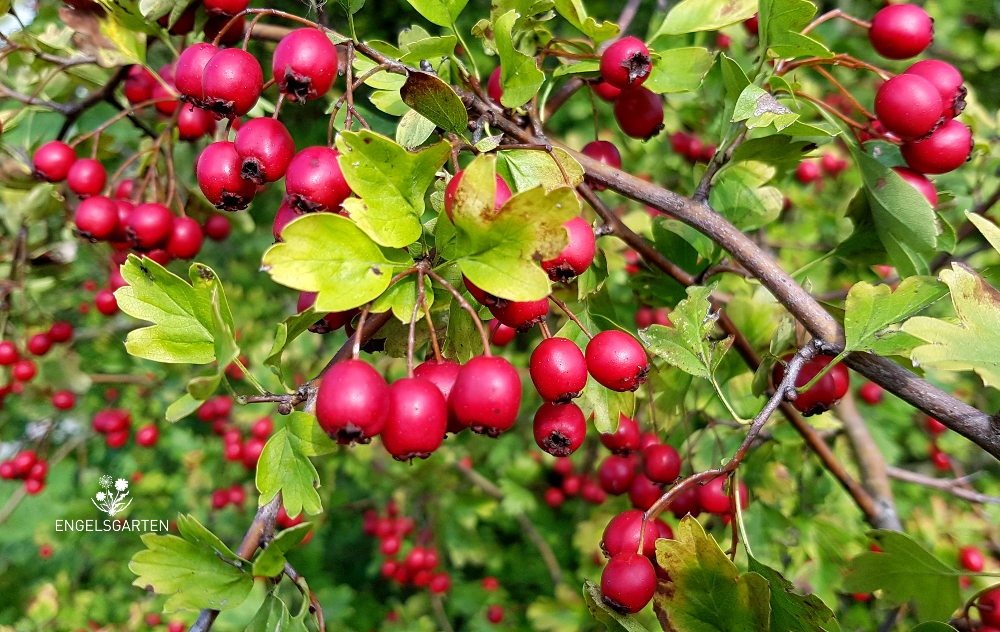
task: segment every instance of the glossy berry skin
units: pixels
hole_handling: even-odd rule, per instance
[[[501,323],[497,320],[492,320],[490,325],[491,345],[499,347],[504,347],[513,341],[518,331]]]
[[[304,148],[290,162],[285,174],[286,198],[293,206],[303,212],[320,211],[338,211],[344,200],[351,195],[351,191],[341,171],[338,160],[339,152],[322,146]]]
[[[568,244],[556,258],[541,263],[541,268],[545,270],[551,280],[559,282],[566,282],[586,271],[592,263],[596,254],[596,239],[592,228],[588,222],[579,216],[564,223],[563,227],[567,229],[569,240]]]
[[[658,483],[671,483],[680,475],[681,467],[681,459],[676,449],[669,445],[658,444],[647,447],[643,454],[643,469],[646,476],[651,480]]]
[[[913,140],[921,138],[931,132],[942,118],[945,105],[937,88],[922,76],[904,73],[888,80],[879,89],[876,95],[874,105],[876,116],[886,130],[904,140]]]
[[[883,400],[884,392],[881,386],[872,382],[866,382],[859,390],[859,394],[862,399],[863,400],[870,405],[877,405]]]
[[[214,133],[216,126],[216,121],[209,111],[190,104],[183,104],[176,124],[180,140],[189,141],[195,141],[205,136],[209,136]]]
[[[229,48],[216,53],[206,65],[203,75],[203,87],[205,98],[205,104],[218,119],[242,116],[248,113],[256,103],[262,90],[263,80],[263,73],[259,63],[253,55],[238,48]]]
[[[477,356],[465,364],[456,381],[450,396],[451,403],[459,422],[468,427],[474,432],[488,435],[495,438],[515,424],[521,399],[521,382],[517,370],[504,358],[497,357]]]
[[[16,362],[13,367],[12,372],[12,376],[17,380],[21,382],[25,382],[29,381],[35,377],[37,370],[35,363],[31,360],[24,359]]]
[[[535,301],[520,302],[506,301],[504,307],[498,307],[494,305],[487,307],[499,322],[522,333],[526,332],[544,319],[548,312],[549,304],[548,297]]]
[[[657,484],[652,481],[641,472],[635,476],[630,484],[628,493],[630,501],[635,508],[645,511],[651,507],[663,494],[663,489]]]
[[[583,353],[575,343],[568,339],[559,337],[552,337],[542,341],[532,352],[529,365],[529,370],[532,381],[542,398],[550,402],[565,403],[578,396],[586,384],[588,375],[586,363]]]
[[[242,162],[232,142],[220,141],[208,145],[197,158],[196,171],[199,187],[210,203],[223,210],[236,210],[246,208],[252,200],[256,192],[256,184],[241,177]]]
[[[174,84],[178,91],[190,102],[196,104],[203,103],[205,98],[203,86],[203,79],[206,67],[211,59],[221,50],[210,43],[203,42],[192,44],[183,50],[175,65],[174,78]]]
[[[600,438],[602,444],[613,453],[621,456],[625,456],[639,449],[640,439],[640,433],[638,425],[635,420],[620,413],[618,427],[614,433],[601,433]]]
[[[707,512],[721,515],[730,513],[730,500],[726,490],[727,477],[720,476],[697,488],[699,504]],[[741,508],[745,509],[748,504],[748,493],[745,485],[741,480],[738,489]]]
[[[262,117],[251,120],[244,124],[236,134],[234,143],[236,151],[242,161],[241,172],[242,177],[258,185],[279,180],[284,176],[289,164],[295,155],[295,145],[291,135],[282,123],[270,117]]]
[[[806,416],[823,413],[829,409],[838,398],[838,384],[832,369],[807,391],[799,394],[793,403],[794,407]],[[795,383],[796,388],[804,386],[810,382],[829,362],[830,358],[821,356],[805,363],[796,378]],[[772,378],[776,386],[784,378],[784,366],[779,363],[774,366]],[[787,363],[793,356],[789,354],[783,358]]]
[[[591,158],[616,169],[622,169],[622,162],[620,152],[614,144],[608,141],[602,141],[598,140],[591,142],[584,146],[581,152]],[[591,186],[596,190],[605,190],[603,185],[592,184]],[[602,85],[610,85],[608,84],[599,84]]]
[[[414,458],[426,458],[439,447],[445,434],[448,422],[448,405],[438,388],[429,381],[414,377],[398,380],[389,386],[388,418],[381,435],[382,442],[387,451],[398,461],[408,461]]]
[[[562,490],[556,487],[553,487],[546,490],[544,494],[543,499],[548,506],[554,509],[559,508],[565,501],[565,495]]]
[[[12,460],[13,466],[16,476],[26,478],[34,465],[38,462],[37,455],[34,450],[28,449],[19,452]]]
[[[996,627],[1000,627],[1000,588],[995,588],[980,596],[976,604],[983,624]]]
[[[660,97],[646,88],[640,86],[635,88],[624,90],[615,101],[614,114],[619,126],[623,133],[634,138],[643,139],[648,139],[658,134],[663,127],[663,103]]]
[[[17,477],[12,460],[5,460],[0,463],[0,479],[5,480],[9,480],[13,479]]]
[[[936,207],[938,200],[938,195],[935,185],[921,173],[905,167],[892,167],[892,170],[896,172],[902,179],[912,186],[928,200],[932,207]]]
[[[29,495],[36,495],[40,493],[44,490],[45,486],[45,482],[40,480],[34,479],[27,479],[24,484],[25,490]]]
[[[282,242],[281,231],[291,222],[304,214],[291,204],[285,200],[281,205],[277,211],[275,217],[272,230],[273,236],[276,242]]]
[[[134,65],[130,67],[123,86],[124,94],[130,105],[134,105],[150,99],[153,86],[157,81],[150,72],[144,67],[140,65]]]
[[[620,89],[602,80],[596,84],[592,84],[594,91],[598,97],[607,102],[613,102],[621,93]]]
[[[8,366],[14,364],[19,358],[19,353],[15,344],[15,343],[9,340],[0,341],[0,366]]]
[[[648,558],[635,552],[622,552],[612,558],[602,571],[601,590],[605,604],[621,614],[640,612],[649,602],[655,591],[657,583],[655,569]]]
[[[37,356],[42,356],[49,352],[52,345],[52,342],[48,335],[44,333],[40,333],[32,336],[27,343],[27,348],[30,353]]]
[[[647,79],[652,68],[652,61],[648,49],[640,39],[628,36],[620,39],[610,46],[601,56],[600,65],[601,76],[605,82],[614,87],[624,90],[631,87],[638,87]]]
[[[144,250],[153,250],[166,243],[172,233],[174,218],[173,213],[164,205],[157,203],[148,203],[137,206],[129,215],[126,227],[126,234],[133,248]]]
[[[655,433],[651,432],[641,434],[639,442],[639,449],[642,453],[651,446],[660,445],[659,439]]]
[[[498,624],[502,622],[504,617],[504,612],[503,607],[497,604],[493,604],[488,607],[486,613],[486,617],[489,622],[494,624]]]
[[[456,434],[466,428],[458,419],[449,398],[460,373],[462,369],[462,365],[456,362],[443,359],[439,361],[432,358],[414,368],[414,376],[432,383],[437,387],[448,404],[448,417],[447,432]]]
[[[205,0],[203,3],[209,14],[229,17],[234,16],[246,9],[249,5],[249,0]]]
[[[231,231],[231,224],[228,219],[221,215],[212,215],[206,221],[204,228],[205,234],[214,241],[223,241],[228,238]]]
[[[361,360],[351,359],[334,365],[323,378],[317,397],[316,414],[320,425],[327,434],[341,443],[359,442],[367,443],[385,427],[389,412],[385,404],[389,398],[389,387],[382,375],[369,364]]]
[[[196,256],[201,249],[203,241],[203,235],[201,227],[196,220],[189,217],[174,218],[172,232],[167,244],[166,249],[173,257],[188,260]]]
[[[464,169],[457,172],[447,185],[444,198],[444,207],[449,218],[454,222],[452,211],[454,204],[456,193],[460,185],[461,178],[464,174]],[[505,202],[512,197],[512,193],[508,185],[499,174],[495,174],[495,179],[494,202],[494,209],[497,213]]]
[[[61,141],[55,140],[41,145],[33,157],[33,172],[36,179],[48,182],[58,182],[66,179],[72,165],[77,159],[75,152],[69,145]]]
[[[582,444],[586,435],[587,425],[582,411],[574,403],[556,404],[547,401],[539,408],[534,417],[533,426],[533,435],[538,447],[549,454],[559,457],[566,457],[576,451]]]
[[[620,392],[633,391],[645,382],[649,369],[649,363],[643,348],[630,334],[616,330],[610,330],[599,333],[589,342],[585,353],[588,370],[597,382],[612,390]]]
[[[116,313],[118,309],[117,301],[112,291],[106,288],[98,291],[95,296],[94,303],[99,312],[107,316],[110,316]]]
[[[156,444],[159,437],[159,431],[155,424],[148,424],[138,429],[136,435],[136,443],[143,447],[151,447]]]
[[[161,82],[156,82],[153,86],[151,93],[151,97],[157,101],[154,106],[157,112],[166,116],[173,115],[181,103],[176,98],[177,94],[173,87],[172,81],[163,76],[169,86],[164,86]]]
[[[963,84],[964,80],[959,70],[946,62],[934,59],[926,59],[913,64],[903,73],[920,76],[930,82],[939,91],[944,107],[944,117],[953,118],[962,112],[965,106],[966,89]]]
[[[933,39],[933,22],[923,9],[911,4],[897,4],[884,7],[872,18],[869,33],[869,39],[872,45],[879,54],[889,59],[906,59],[918,55],[928,47]]]
[[[274,78],[281,92],[286,93],[286,99],[299,103],[318,98],[327,93],[337,75],[338,59],[336,48],[328,37],[321,31],[311,28],[301,28],[293,31],[282,39],[275,49],[272,62]]]
[[[446,572],[442,572],[433,575],[428,587],[432,594],[442,594],[446,593],[450,590],[451,584],[450,575]]]
[[[611,558],[623,552],[632,553],[638,553],[643,519],[643,511],[636,509],[631,509],[618,514],[607,525],[603,533],[601,544],[601,548],[606,558]],[[655,522],[649,521],[646,527],[645,536],[642,540],[642,554],[651,558],[655,558],[655,541],[660,535],[658,526]]]
[[[33,480],[43,481],[46,479],[48,472],[48,462],[44,460],[38,460],[30,469],[26,477]]]
[[[961,548],[959,552],[959,561],[963,568],[972,572],[980,572],[984,569],[985,563],[985,559],[981,551],[977,548],[973,546],[967,546]]]
[[[620,495],[627,492],[635,473],[635,458],[610,455],[601,462],[598,472],[598,481],[602,490],[613,495]]]
[[[905,142],[901,148],[902,155],[908,166],[919,173],[928,174],[939,174],[955,170],[965,163],[971,152],[973,144],[971,131],[966,125],[952,118],[941,126],[927,138],[918,142]]]
[[[75,405],[75,395],[70,391],[62,390],[54,393],[51,400],[54,407],[61,410],[69,410]]]
[[[69,170],[66,177],[69,188],[81,198],[87,198],[101,193],[107,181],[107,174],[103,165],[97,160],[86,158],[74,161]]]
[[[796,179],[803,185],[809,184],[820,177],[820,168],[815,162],[809,161],[803,161],[796,167]]]
[[[74,219],[77,231],[80,236],[91,241],[104,241],[113,236],[119,225],[118,209],[115,202],[103,196],[97,195],[84,200],[78,205],[74,215]]]
[[[487,94],[492,101],[499,105],[501,102],[503,91],[501,78],[502,74],[502,67],[497,67],[491,74],[487,86]]]
[[[57,321],[49,328],[48,335],[52,342],[57,343],[63,343],[72,339],[73,335],[73,328],[71,324],[65,321]]]

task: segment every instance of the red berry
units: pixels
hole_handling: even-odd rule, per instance
[[[322,96],[328,92],[337,75],[338,65],[338,55],[335,47],[325,33],[313,28],[301,28],[293,31],[281,39],[274,51],[272,65],[275,81],[288,100],[299,103]]]
[[[902,155],[908,166],[918,172],[926,174],[938,174],[952,171],[960,167],[968,158],[972,150],[973,142],[971,131],[966,125],[953,119],[945,123],[924,140],[904,143],[901,149]]]
[[[578,396],[586,384],[588,375],[586,361],[583,353],[575,343],[568,339],[559,337],[553,337],[544,340],[532,351],[529,367],[531,379],[542,398],[549,402],[565,403]]]
[[[728,514],[730,510],[730,500],[726,488],[727,477],[720,476],[697,488],[699,505],[703,510],[716,514]],[[741,508],[745,509],[748,503],[748,493],[745,485],[741,480],[738,489]]]
[[[67,172],[67,183],[70,189],[80,197],[85,198],[100,194],[107,182],[107,174],[103,165],[97,160],[87,158],[75,160]]]
[[[652,481],[643,473],[639,473],[633,479],[629,487],[629,497],[630,501],[635,508],[645,511],[651,507],[663,494],[663,489],[657,484]]]
[[[622,132],[634,138],[648,139],[658,134],[663,127],[663,105],[662,100],[658,95],[643,87],[639,87],[623,90],[615,102],[614,111],[615,118]]]
[[[381,539],[380,548],[380,552],[384,555],[389,556],[394,555],[400,550],[401,541],[399,537],[395,535],[389,535]]]
[[[393,577],[399,568],[399,562],[393,559],[387,559],[382,564],[380,570],[380,575],[384,578],[388,579]]]
[[[562,225],[567,229],[569,240],[568,244],[556,258],[541,263],[541,268],[547,272],[551,280],[565,282],[585,272],[590,266],[596,254],[596,239],[591,225],[583,218],[575,217]]]
[[[571,497],[576,496],[581,490],[582,485],[584,481],[579,475],[570,475],[564,477],[560,487],[566,496]],[[603,493],[603,491],[598,487],[597,489]]]
[[[492,305],[488,306],[489,310],[499,322],[520,332],[526,332],[544,319],[548,312],[549,306],[548,297],[535,301],[518,302],[514,301],[503,301],[503,306]]]
[[[143,250],[152,250],[158,248],[167,242],[172,232],[174,220],[174,214],[165,206],[158,203],[146,203],[138,206],[129,214],[125,230],[132,247]]]
[[[65,321],[56,321],[50,328],[48,335],[51,340],[56,343],[63,343],[69,341],[73,335],[73,328],[71,324]]]
[[[602,572],[601,587],[604,603],[621,614],[634,613],[643,609],[650,601],[656,588],[656,574],[653,566],[648,558],[635,552],[623,552],[612,557]]]
[[[506,325],[497,320],[493,320],[490,329],[491,340],[492,344],[498,347],[503,347],[510,343],[516,337],[517,330]]]
[[[224,489],[213,490],[212,497],[212,505],[214,509],[221,509],[229,504],[229,491]]]
[[[820,177],[820,168],[815,162],[809,161],[803,161],[796,167],[796,179],[802,184],[808,184]]]
[[[114,194],[114,198],[117,200],[129,200],[131,197],[134,185],[134,180],[130,179],[125,179],[120,182],[116,188]]]
[[[201,226],[193,219],[186,216],[174,219],[172,233],[166,247],[167,252],[174,257],[182,259],[190,259],[197,255],[202,246],[203,238]]]
[[[37,371],[35,363],[32,360],[24,359],[16,362],[13,367],[12,374],[15,379],[21,382],[26,382],[35,377]]]
[[[221,141],[208,145],[197,158],[196,173],[199,187],[210,203],[223,210],[237,210],[246,208],[252,200],[256,192],[256,184],[241,177],[242,163],[233,142]]]
[[[573,462],[568,458],[556,458],[552,469],[556,473],[562,476],[567,476],[573,472]]]
[[[612,455],[605,458],[600,464],[598,472],[598,481],[602,490],[613,495],[620,495],[628,491],[629,486],[634,478],[636,462],[634,458]]]
[[[910,66],[903,74],[914,74],[922,77],[935,86],[941,96],[944,109],[944,116],[951,119],[961,113],[965,106],[966,89],[963,84],[964,80],[960,72],[952,65],[936,59],[929,59],[917,62]]]
[[[959,563],[967,570],[974,572],[981,572],[985,565],[985,559],[981,551],[977,548],[973,546],[967,546],[961,548],[959,552]]]
[[[461,178],[464,174],[464,170],[459,170],[455,175],[448,183],[445,191],[444,202],[444,206],[449,219],[454,221],[452,212],[455,200],[456,193],[460,185]],[[499,174],[495,174],[494,205],[494,210],[498,212],[500,209],[512,196],[510,188]]]
[[[732,38],[727,34],[720,32],[716,34],[715,44],[718,49],[725,50],[729,50],[730,46],[732,42]]]
[[[610,389],[619,392],[634,391],[645,382],[649,369],[649,363],[643,347],[629,334],[616,330],[609,330],[597,334],[588,344],[585,354],[588,370],[597,382]]]
[[[758,35],[759,29],[759,14],[755,13],[754,16],[744,21],[742,24],[744,28],[748,34],[754,36]]]
[[[486,617],[489,622],[495,624],[499,624],[504,619],[504,612],[503,607],[497,604],[493,604],[488,607],[486,613]]]
[[[431,382],[418,378],[404,378],[395,382],[389,387],[388,418],[381,435],[382,442],[387,451],[397,460],[406,461],[416,458],[426,458],[441,445],[448,423],[448,405],[438,388]]]
[[[447,432],[456,434],[466,428],[458,419],[449,398],[458,376],[463,366],[453,361],[430,359],[414,368],[414,376],[425,380],[435,385],[441,393],[448,405],[448,419]]]
[[[204,227],[205,234],[214,241],[223,241],[228,238],[231,231],[231,223],[227,218],[221,215],[212,215],[207,220]]]
[[[13,479],[17,477],[16,471],[12,460],[5,460],[0,463],[0,479],[7,480]]]
[[[75,395],[70,391],[62,390],[54,393],[51,400],[54,407],[61,410],[67,410],[73,407],[75,403]]]
[[[203,3],[209,14],[227,17],[235,16],[245,10],[249,5],[249,0],[205,0]]]
[[[241,15],[233,19],[225,15],[219,15],[209,14],[208,19],[204,26],[205,40],[213,41],[221,32],[220,44],[227,46],[233,45],[240,41],[243,37],[246,29],[245,16]],[[222,28],[227,28],[226,33],[221,33]]]
[[[596,83],[592,83],[594,90],[598,97],[607,102],[612,102],[621,94],[621,90],[602,80]]]
[[[242,455],[242,461],[245,468],[251,470],[255,468],[266,444],[266,440],[256,437],[250,437],[243,446]]]
[[[285,201],[281,205],[276,213],[273,224],[273,236],[276,242],[283,241],[281,234],[284,228],[292,221],[303,215],[303,213],[293,206],[289,202]]]
[[[21,450],[13,459],[12,462],[15,474],[18,478],[27,478],[32,468],[38,461],[37,455],[35,451],[31,449]]]
[[[295,155],[295,144],[291,135],[283,124],[277,120],[269,117],[263,117],[249,120],[236,134],[234,143],[236,151],[241,161],[241,174],[244,179],[249,180],[258,185],[279,180],[284,176],[289,165]],[[325,41],[330,42],[325,36],[321,35]]]
[[[421,587],[425,586],[429,584],[432,576],[430,572],[426,570],[420,570],[415,573],[412,578],[412,582],[415,587]]]
[[[535,415],[533,425],[533,432],[536,443],[542,450],[554,456],[565,457],[576,451],[582,444],[585,438],[587,428],[586,421],[580,408],[573,403],[561,404],[556,404],[546,401],[538,410]]]
[[[19,353],[15,344],[12,341],[6,340],[4,341],[0,341],[0,366],[6,366],[14,364],[19,358]]]
[[[229,502],[241,508],[246,500],[246,493],[242,485],[235,483],[228,490]]]
[[[24,484],[25,490],[30,495],[36,495],[40,493],[44,490],[45,486],[45,482],[41,480],[35,479],[27,479]]]
[[[980,596],[976,604],[978,610],[983,624],[996,627],[1000,627],[1000,588],[995,588]]]
[[[172,621],[168,623],[167,632],[184,632],[186,626],[183,622],[179,621]]]
[[[558,508],[565,502],[565,495],[562,490],[556,487],[548,488],[544,495],[544,502],[550,507],[554,509]]]
[[[304,212],[317,211],[338,211],[344,200],[350,196],[351,192],[338,163],[339,152],[322,146],[305,148],[293,157],[285,173],[285,183],[287,198],[291,205]]]
[[[209,111],[190,104],[185,104],[181,106],[181,110],[177,120],[177,129],[180,140],[189,141],[194,141],[204,136],[209,136],[214,133],[216,125],[216,121]]]
[[[871,405],[879,404],[882,400],[884,395],[882,387],[872,382],[866,382],[859,390],[859,395],[865,402]]]
[[[448,592],[451,586],[451,582],[449,574],[445,571],[440,573],[434,574],[429,584],[429,590],[434,594],[442,594]]]
[[[926,420],[927,424],[928,431],[935,436],[940,434],[944,432],[949,428],[933,417],[927,416]]]
[[[622,161],[620,153],[616,146],[612,142],[596,140],[589,143],[583,147],[581,153],[599,162],[617,169],[622,169]],[[604,190],[604,185],[590,185],[597,190]]]
[[[39,557],[43,559],[49,559],[53,553],[53,549],[51,545],[46,544],[39,547]]]
[[[489,592],[494,592],[499,589],[500,586],[499,582],[496,578],[491,576],[487,576],[482,580],[481,585],[483,589]]]
[[[382,375],[369,364],[361,360],[352,359],[334,365],[323,378],[317,395],[316,414],[320,425],[327,434],[341,443],[359,442],[367,443],[385,427],[389,412],[386,406],[390,395],[389,387]]]
[[[800,411],[806,416],[823,413],[829,409],[837,399],[838,385],[831,370],[807,391],[799,394],[793,403],[794,407]],[[795,381],[796,388],[807,385],[829,362],[830,358],[822,356],[804,363]],[[772,378],[775,384],[779,384],[784,376],[784,365],[778,363],[774,366]],[[787,361],[791,360],[793,354],[787,354],[783,360]]]
[[[652,68],[652,59],[647,48],[642,41],[634,37],[628,36],[618,40],[613,44],[602,54],[600,62],[600,70],[603,80],[613,86],[623,90],[627,88],[640,86],[647,78]]]
[[[618,514],[607,525],[602,535],[601,547],[606,557],[611,558],[623,552],[632,553],[637,553],[639,549],[640,536],[643,522],[643,511],[636,509],[631,509]],[[642,554],[651,558],[655,558],[655,541],[660,535],[658,526],[654,521],[649,521],[646,526],[645,536],[643,539]]]
[[[130,105],[135,105],[151,98],[152,89],[156,82],[156,80],[150,72],[142,65],[131,66],[124,82],[124,93]]]
[[[156,425],[151,423],[143,426],[138,429],[136,435],[136,443],[143,447],[151,447],[156,444],[159,437],[159,431]]]
[[[255,437],[266,440],[271,434],[274,428],[273,420],[269,417],[263,417],[255,422],[251,429],[251,434]]]
[[[638,425],[635,420],[620,413],[618,427],[614,433],[601,433],[600,437],[601,443],[615,454],[624,456],[639,449],[640,433]]]
[[[871,27],[869,31],[869,39],[872,45],[879,54],[889,59],[906,59],[918,55],[929,46],[933,38],[933,22],[923,9],[911,4],[898,4],[887,6],[877,12],[871,21]]]
[[[263,74],[260,64],[254,56],[247,52],[238,48],[228,48],[217,53],[207,62],[203,75],[203,86],[206,107],[218,118],[231,118],[246,115],[257,102],[262,90]]]
[[[943,471],[949,471],[951,468],[951,464],[949,456],[938,448],[935,444],[932,443],[928,445],[928,453],[932,462],[937,469]]]
[[[921,173],[905,167],[893,167],[892,169],[906,182],[915,188],[922,195],[926,198],[932,207],[936,206],[938,201],[938,195],[935,185]]]
[[[51,349],[52,342],[48,335],[44,333],[40,333],[32,336],[27,343],[27,348],[30,353],[37,356],[43,356]]]
[[[75,152],[69,145],[61,141],[55,140],[41,145],[33,157],[33,172],[36,179],[48,182],[58,182],[66,179],[72,165],[77,159]]]
[[[226,442],[224,445],[224,457],[226,460],[235,462],[242,460],[243,454],[243,446],[241,442],[238,441],[234,442]]]
[[[505,358],[495,357],[477,356],[465,364],[456,381],[450,397],[456,416],[461,423],[478,433],[496,437],[506,430],[512,427],[516,420],[521,398],[521,381],[517,371]]]
[[[500,106],[503,93],[503,90],[501,81],[502,67],[497,67],[491,74],[487,86],[487,92],[490,99]]]
[[[176,62],[174,77],[174,84],[181,94],[186,96],[192,102],[196,104],[203,103],[205,96],[203,86],[203,80],[207,63],[221,50],[217,47],[206,42],[192,44],[183,50]]]
[[[885,129],[904,140],[913,140],[923,137],[935,129],[942,117],[944,106],[940,93],[935,86],[921,76],[914,74],[900,74],[886,81],[878,90],[874,103],[875,113]]]
[[[161,77],[167,82],[168,86],[164,86],[161,82],[157,82],[152,86],[151,97],[157,100],[154,106],[158,113],[168,116],[173,115],[181,103],[176,98],[177,95],[173,87],[173,82],[163,75],[163,71],[161,68]]]
[[[645,475],[651,480],[658,483],[672,483],[680,475],[681,465],[681,459],[676,449],[669,445],[662,445],[658,444],[647,447],[643,453],[643,465]]]
[[[108,316],[112,315],[118,311],[118,304],[113,292],[108,289],[101,289],[96,293],[94,301],[95,305],[100,312],[105,315]]]

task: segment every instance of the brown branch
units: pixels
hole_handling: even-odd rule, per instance
[[[316,617],[318,632],[325,632],[325,621],[321,605],[312,590],[307,588],[302,576],[286,561],[283,572],[299,589],[303,596],[308,598],[310,610]]]
[[[1000,504],[1000,497],[992,496],[967,489],[963,487],[974,477],[952,478],[937,478],[921,474],[897,467],[887,466],[888,477],[898,480],[921,485],[946,492],[965,500],[976,503]]]
[[[572,77],[553,93],[549,97],[545,104],[544,111],[544,120],[548,121],[579,89],[585,85],[585,81],[579,77]]]

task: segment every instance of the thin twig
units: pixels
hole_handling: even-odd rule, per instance
[[[889,465],[887,471],[889,477],[898,480],[921,485],[949,493],[961,499],[976,503],[1000,504],[1000,497],[993,496],[969,490],[964,487],[974,477],[968,476],[960,478],[936,478]]]

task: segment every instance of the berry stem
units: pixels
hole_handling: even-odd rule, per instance
[[[239,356],[234,361],[246,377],[246,378],[258,391],[262,395],[266,395],[267,391],[262,386],[254,377],[239,359]]]
[[[551,295],[549,297],[550,301],[557,305],[581,330],[589,339],[593,339],[593,335],[588,330],[579,319],[568,307],[564,302]]]
[[[731,561],[735,562],[735,559],[739,542],[738,527],[736,517],[739,505],[738,496],[738,469],[730,473],[728,478],[730,511],[732,534],[731,547],[729,554]]]
[[[857,100],[831,73],[821,66],[814,66],[814,70],[822,75],[829,81],[850,101],[852,105],[866,117],[870,121],[876,119],[875,115],[862,106]]]
[[[548,339],[552,337],[549,329],[547,324],[544,320],[539,323],[539,327],[542,333],[543,339]]]
[[[423,307],[426,322],[428,327],[430,338],[436,361],[440,363],[442,361],[442,357],[435,329],[431,317],[429,307],[426,300],[424,285],[424,274],[423,270],[418,270],[418,296]]]
[[[871,29],[871,23],[860,19],[844,12],[839,9],[835,9],[828,12],[815,19],[801,31],[801,35],[806,35],[812,30],[820,24],[834,18],[839,18],[844,19],[865,29]]]
[[[424,288],[422,281],[423,270],[417,269],[418,283],[417,295],[411,315],[411,320],[409,324],[407,343],[407,378],[414,378],[413,358],[415,349],[415,340],[416,322],[421,305],[425,301]]]
[[[111,197],[115,189],[115,185],[124,173],[125,169],[143,155],[155,149],[155,146],[151,146],[140,149],[124,161],[121,166],[117,169],[109,180],[105,190],[105,197]]]
[[[492,357],[488,336],[482,322],[475,310],[462,295],[449,283],[442,277],[431,270],[427,270],[427,274],[451,293],[459,302],[460,306],[464,309],[471,315],[476,326],[479,331],[484,347],[483,355],[487,357]]]
[[[365,321],[370,311],[371,301],[365,305],[360,314],[357,329],[353,338],[352,358],[356,360],[360,358],[361,339],[364,328]]]

